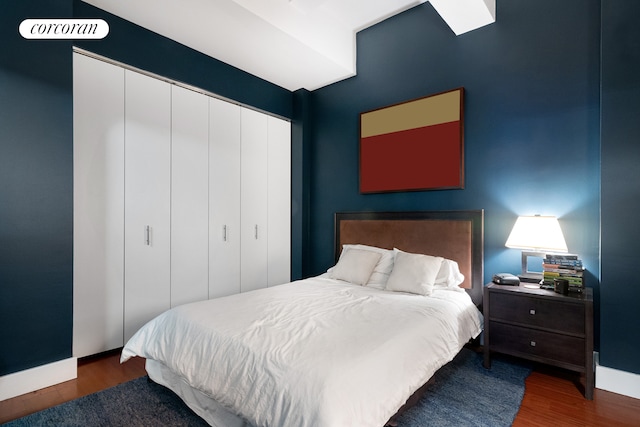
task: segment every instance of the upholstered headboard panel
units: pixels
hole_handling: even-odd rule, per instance
[[[465,280],[460,286],[465,288],[477,305],[481,304],[483,281],[483,210],[472,211],[432,211],[410,212],[356,212],[335,214],[335,255],[337,261],[343,244],[363,244],[390,249],[395,247],[404,251],[443,257],[457,261]]]

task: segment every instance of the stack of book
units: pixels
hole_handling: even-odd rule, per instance
[[[582,261],[577,255],[565,254],[547,254],[543,261],[543,280],[542,284],[550,287],[554,285],[554,279],[561,278],[569,281],[569,292],[582,292],[584,285],[584,270]]]

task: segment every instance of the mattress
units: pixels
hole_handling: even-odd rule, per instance
[[[442,366],[451,360],[467,342],[481,332],[482,316],[466,293],[447,289],[436,289],[428,296],[397,292],[356,285],[326,277],[316,277],[274,287],[176,307],[155,318],[135,334],[124,347],[121,361],[137,356],[147,358],[150,377],[170,387],[213,426],[220,415],[229,417],[226,425],[280,426],[311,427],[346,425],[381,426]]]

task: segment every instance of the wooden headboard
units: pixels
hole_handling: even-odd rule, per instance
[[[461,285],[469,294],[476,305],[480,306],[482,301],[483,279],[483,236],[484,214],[483,210],[472,210],[468,211],[429,211],[407,212],[348,212],[335,214],[335,258],[337,262],[343,244],[364,244],[389,249],[397,248],[407,252],[439,256],[456,261],[465,279]]]

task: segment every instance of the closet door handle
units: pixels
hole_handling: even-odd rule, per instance
[[[227,225],[224,225],[223,228],[223,241],[227,242]]]
[[[150,246],[150,239],[151,239],[150,235],[150,231],[151,227],[148,225],[146,225],[145,228],[145,245]]]
[[[256,223],[255,228],[255,239],[258,240],[258,226]]]

